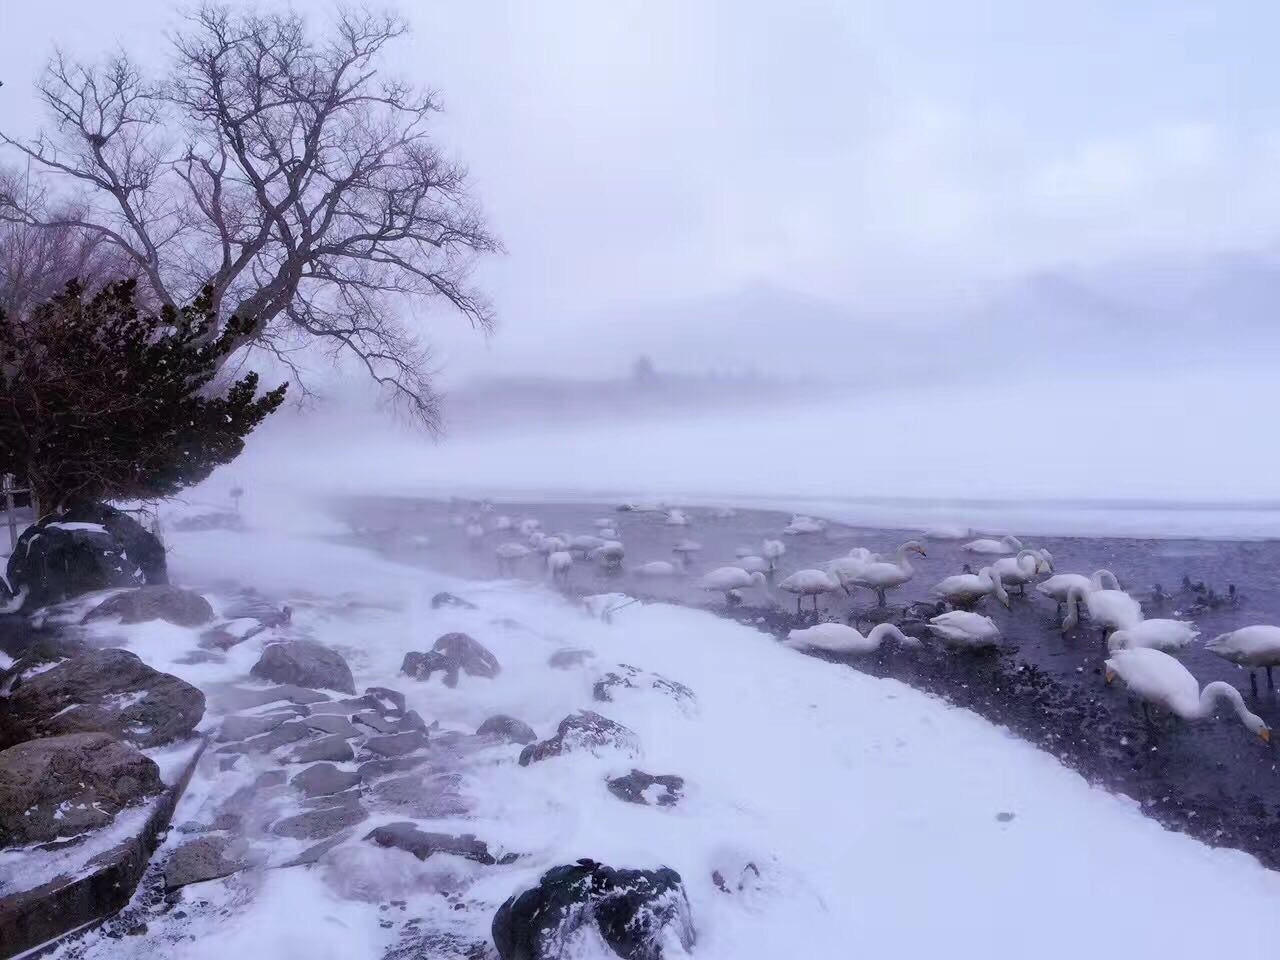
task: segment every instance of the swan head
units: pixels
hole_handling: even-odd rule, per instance
[[[919,541],[913,540],[903,543],[900,549],[905,553],[915,553],[922,557],[927,557],[926,551],[923,545]]]

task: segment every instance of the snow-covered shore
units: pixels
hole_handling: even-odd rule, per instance
[[[575,754],[520,768],[514,754],[468,771],[467,791],[477,799],[471,818],[439,824],[440,829],[471,832],[522,857],[514,865],[476,870],[439,862],[434,869],[466,887],[467,910],[449,911],[416,861],[399,851],[355,850],[328,862],[195,885],[182,896],[232,911],[192,910],[184,920],[159,919],[144,936],[93,941],[83,955],[97,957],[174,957],[380,958],[415,914],[470,938],[484,938],[495,907],[550,867],[586,855],[616,866],[672,866],[684,877],[699,935],[697,957],[849,956],[854,951],[903,956],[1000,956],[1191,955],[1219,948],[1229,918],[1262,916],[1280,893],[1280,878],[1243,854],[1212,848],[1159,827],[1127,801],[1095,788],[1057,762],[982,719],[904,686],[800,655],[756,631],[702,612],[664,604],[633,604],[604,624],[545,588],[518,582],[463,582],[395,564],[333,541],[329,520],[276,507],[251,517],[249,532],[170,533],[171,566],[178,581],[200,589],[250,585],[293,608],[296,627],[347,656],[358,686],[396,686],[427,721],[467,733],[495,712],[517,716],[545,737],[573,710],[594,708],[636,731],[643,757]],[[450,630],[464,630],[494,652],[504,668],[494,680],[465,677],[455,690],[398,676],[401,658]],[[130,627],[130,645],[153,665],[205,686],[247,669],[260,652],[255,641],[232,649],[223,663],[182,664],[189,638],[179,627]],[[673,809],[625,805],[604,788],[605,777],[632,768],[685,777],[686,797]],[[613,703],[592,702],[592,681],[621,661],[690,686],[698,700],[690,710],[653,691],[622,691]],[[1236,950],[1259,953],[1271,944],[1266,925],[1242,923],[1228,934]],[[593,650],[594,657],[572,671],[550,669],[546,658],[564,646]],[[431,609],[428,600],[439,589],[462,594],[479,609]],[[745,888],[725,894],[711,879],[716,871]],[[405,899],[406,912],[379,910],[389,899]]]

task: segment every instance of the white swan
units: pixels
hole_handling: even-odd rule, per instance
[[[686,526],[691,522],[684,511],[673,507],[667,514],[665,521],[666,525],[679,526]]]
[[[1111,589],[1099,589],[1086,592],[1078,587],[1074,587],[1068,592],[1067,605],[1067,616],[1063,619],[1062,632],[1067,632],[1075,627],[1079,621],[1078,604],[1083,599],[1091,619],[1105,631],[1110,631],[1132,627],[1141,622],[1143,617],[1140,603],[1124,591]]]
[[[680,571],[676,564],[666,561],[652,561],[641,564],[631,570],[634,574],[646,577],[665,577],[676,576]]]
[[[702,544],[696,541],[689,539],[682,539],[673,546],[672,551],[676,556],[681,568],[685,570],[689,569],[694,556],[703,549]]]
[[[1037,592],[1054,600],[1059,604],[1065,603],[1072,588],[1077,586],[1084,592],[1105,588],[1120,590],[1119,580],[1109,570],[1099,569],[1091,577],[1073,573],[1056,574],[1036,586]]]
[[[501,543],[495,551],[498,561],[499,573],[514,574],[515,568],[519,561],[530,555],[530,549],[524,545],[513,541]]]
[[[555,535],[544,535],[538,538],[535,548],[538,552],[548,556],[552,553],[559,552],[568,551],[569,548],[567,543],[562,537]]]
[[[879,555],[871,554],[863,548],[854,548],[865,551],[863,555],[851,555],[837,558],[827,563],[826,568],[834,577],[838,578],[847,593],[849,593],[847,583],[863,571],[870,563],[879,561]]]
[[[541,523],[537,519],[527,518],[520,521],[517,527],[518,532],[525,537],[530,537],[541,528]]]
[[[614,527],[614,520],[611,518],[603,517],[594,519],[592,522],[593,527],[598,530],[603,529],[608,529]]]
[[[967,611],[950,611],[931,618],[928,623],[929,630],[945,645],[960,649],[980,649],[997,645],[1001,635],[998,627],[991,618]]]
[[[1200,634],[1193,623],[1171,619],[1156,618],[1143,620],[1135,625],[1114,630],[1107,639],[1108,652],[1140,648],[1153,649],[1172,654],[1185,650]]]
[[[1270,729],[1262,719],[1248,710],[1239,691],[1223,681],[1210,682],[1201,690],[1197,680],[1184,665],[1166,653],[1153,649],[1138,648],[1117,651],[1105,661],[1105,679],[1108,684],[1118,677],[1143,700],[1143,712],[1149,716],[1147,703],[1155,703],[1187,721],[1203,719],[1212,715],[1217,701],[1226,700],[1246,727],[1266,741],[1270,741]]]
[[[884,607],[886,601],[885,594],[886,590],[900,586],[913,578],[915,572],[909,560],[909,554],[915,553],[923,557],[927,556],[925,549],[918,541],[911,540],[902,544],[898,549],[896,562],[877,561],[866,564],[855,576],[848,578],[849,583],[876,591],[879,604]]]
[[[1280,664],[1280,627],[1269,625],[1251,625],[1216,636],[1205,644],[1205,649],[1232,663],[1249,668],[1251,685],[1255,694],[1257,690],[1255,668],[1265,668],[1268,685],[1274,687],[1272,668]]]
[[[770,562],[761,557],[752,555],[739,557],[739,566],[749,572],[759,572],[763,574],[770,574],[774,568]]]
[[[966,539],[974,535],[972,528],[955,525],[942,524],[922,530],[922,536],[927,539],[941,541],[957,541]]]
[[[573,564],[573,555],[563,549],[549,554],[546,561],[548,573],[553,581],[560,582],[567,581]]]
[[[792,519],[782,532],[787,535],[804,535],[820,533],[824,531],[826,527],[825,522],[803,515],[794,515]]]
[[[978,554],[999,555],[1005,555],[1017,553],[1023,549],[1023,544],[1017,538],[1010,535],[1006,535],[998,539],[986,538],[981,538],[970,541],[961,548],[965,551]]]
[[[601,563],[608,568],[615,569],[620,565],[625,555],[625,549],[621,542],[614,540],[604,542],[589,552],[588,557]]]
[[[777,561],[786,553],[786,546],[782,541],[777,540],[765,539],[762,544],[761,550],[759,555],[769,562],[771,571],[775,569],[777,565]]]
[[[818,569],[809,568],[797,571],[780,582],[777,588],[795,595],[797,600],[797,614],[801,612],[802,597],[809,596],[813,597],[813,608],[816,613],[818,606],[818,596],[843,589],[844,585],[838,577]]]
[[[498,532],[506,531],[511,529],[513,525],[512,519],[506,515],[499,515],[493,519],[490,526],[493,531]]]
[[[737,591],[757,586],[767,589],[767,580],[762,572],[749,572],[741,567],[731,566],[724,566],[709,572],[702,579],[701,583],[704,590],[724,593],[728,603],[740,602],[741,598]]]
[[[484,527],[477,523],[472,523],[467,525],[464,532],[469,544],[473,547],[479,546],[485,535]]]
[[[1005,557],[994,561],[991,565],[993,575],[998,576],[1004,584],[1012,584],[1018,587],[1020,593],[1025,592],[1025,585],[1036,577],[1046,562],[1040,551],[1032,549],[1023,549],[1014,557]]]
[[[966,573],[949,576],[931,587],[931,593],[954,605],[970,605],[988,595],[995,595],[999,601],[1008,608],[1010,602],[1008,594],[1000,578],[995,575],[992,569],[990,566],[981,568],[978,574]]]
[[[814,649],[837,653],[870,653],[876,651],[886,639],[893,639],[905,646],[919,646],[919,640],[904,634],[895,624],[883,623],[876,626],[865,636],[853,627],[840,623],[828,622],[801,629],[791,630],[784,644],[795,649]]]
[[[568,545],[568,549],[572,552],[581,553],[584,557],[589,553],[607,542],[603,538],[592,535],[580,535],[570,538]]]

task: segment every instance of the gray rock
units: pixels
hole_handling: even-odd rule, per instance
[[[380,803],[405,809],[408,815],[423,819],[436,819],[464,816],[470,813],[471,803],[461,792],[462,776],[457,773],[426,773],[405,776],[379,781],[372,790],[373,795]]]
[[[105,649],[85,652],[24,680],[7,700],[7,715],[29,739],[83,732],[104,732],[142,747],[156,746],[189,736],[204,715],[205,695],[197,688],[176,677],[152,669],[127,650]]]
[[[379,706],[386,712],[404,713],[407,708],[405,695],[391,688],[379,687],[370,687],[365,690],[365,695],[379,701]]]
[[[667,696],[686,709],[697,702],[692,690],[686,686],[656,673],[648,672],[627,664],[619,664],[616,669],[608,672],[598,679],[593,687],[593,699],[602,702],[612,702],[618,690],[652,690]]]
[[[437,671],[444,672],[444,683],[451,688],[457,685],[460,673],[483,678],[494,678],[500,670],[500,665],[496,657],[485,647],[466,634],[454,632],[442,635],[435,643],[431,651],[424,653],[412,651],[405,656],[401,669],[403,673],[417,680],[426,681]]]
[[[548,660],[549,666],[556,669],[571,669],[580,665],[593,658],[595,654],[590,650],[575,648],[564,648],[553,653]]]
[[[278,836],[304,840],[321,840],[359,823],[368,818],[367,812],[359,805],[352,806],[342,805],[298,814],[278,821],[271,827],[271,832]]]
[[[527,745],[521,752],[518,763],[523,766],[568,752],[584,750],[597,754],[602,750],[612,749],[634,757],[640,755],[641,749],[638,737],[628,728],[592,711],[583,710],[562,719],[555,737]]]
[[[131,517],[103,504],[80,503],[69,508],[61,514],[47,516],[25,529],[9,558],[6,572],[9,585],[16,592],[27,591],[23,609],[28,611],[98,590],[167,582],[163,547],[156,538]]]
[[[164,790],[156,763],[131,746],[102,733],[77,733],[34,740],[0,751],[0,846],[26,845],[74,835],[109,824],[120,810]]]
[[[546,871],[537,886],[507,900],[495,914],[491,932],[500,960],[561,960],[574,936],[584,927],[594,927],[611,951],[625,960],[663,960],[666,944],[678,942],[684,955],[692,949],[696,939],[688,900],[680,874],[667,867],[654,870],[615,869],[588,859]]]
[[[119,617],[123,624],[132,624],[160,620],[184,627],[195,627],[213,620],[213,610],[204,597],[197,593],[169,585],[141,586],[104,600],[85,616],[85,621],[106,617]]]
[[[305,739],[311,733],[303,721],[289,720],[278,725],[268,733],[240,742],[218,748],[218,753],[268,753],[281,747]]]
[[[645,792],[650,792],[654,795],[653,803],[659,806],[673,806],[683,797],[684,779],[676,775],[651,775],[639,769],[633,769],[628,775],[607,779],[606,784],[610,792],[623,801],[644,805],[651,804]]]
[[[317,862],[327,853],[351,837],[351,830],[344,830],[333,836],[309,847],[292,859],[281,865],[288,867],[307,865]]]
[[[425,732],[419,731],[409,731],[401,733],[372,737],[366,740],[363,745],[366,750],[383,757],[400,757],[427,746],[428,738]]]
[[[474,834],[452,835],[421,831],[413,822],[396,822],[376,828],[364,837],[365,841],[371,841],[382,847],[391,847],[410,853],[420,860],[425,860],[436,853],[452,854],[487,865],[512,863],[518,858],[515,854],[508,854],[499,859],[491,854],[486,843],[475,838]]]
[[[284,714],[268,714],[257,716],[246,716],[236,715],[225,718],[219,729],[216,739],[221,742],[245,740],[274,730],[283,724],[288,717]]]
[[[364,762],[358,767],[358,771],[363,781],[367,782],[396,773],[414,769],[428,763],[429,757],[419,754],[400,757],[380,759]]]
[[[500,714],[491,717],[484,721],[476,731],[477,735],[493,735],[513,743],[526,744],[533,742],[537,739],[535,731],[528,725],[517,719],[504,714]]]
[[[308,763],[322,761],[343,762],[354,760],[355,755],[351,745],[342,736],[330,735],[300,746],[291,753],[288,763]]]
[[[320,715],[307,717],[305,722],[309,728],[331,735],[348,739],[353,738],[361,735],[359,731],[348,718],[340,715]]]
[[[433,596],[431,602],[432,609],[438,609],[442,607],[449,607],[472,610],[477,609],[476,605],[449,592],[440,592]]]
[[[352,715],[350,720],[355,724],[360,725],[380,734],[389,734],[401,732],[398,721],[394,719],[389,719],[379,712],[370,710],[366,710]]]
[[[239,842],[228,836],[201,836],[180,846],[167,858],[163,870],[165,891],[169,892],[191,884],[220,878],[242,870],[248,865],[243,842]]]
[[[279,701],[284,701],[297,705],[312,705],[312,713],[329,712],[330,698],[326,693],[292,684],[281,684],[273,687],[258,689],[233,687],[220,690],[215,697],[215,701],[219,707],[229,712],[245,710]]]
[[[358,773],[340,770],[331,763],[321,762],[307,768],[293,778],[291,784],[309,797],[328,795],[342,792],[355,786],[361,781]]]
[[[330,689],[351,694],[355,692],[354,681],[346,661],[336,652],[316,642],[307,640],[290,640],[269,644],[251,671],[253,676],[278,683]]]

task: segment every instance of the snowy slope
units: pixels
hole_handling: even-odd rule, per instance
[[[468,732],[493,712],[513,714],[547,737],[564,714],[593,706],[638,733],[644,757],[571,755],[520,768],[510,756],[472,771],[469,787],[479,799],[474,820],[445,824],[525,855],[515,866],[465,872],[472,910],[444,915],[412,858],[394,851],[358,851],[328,865],[271,871],[249,883],[207,882],[185,894],[231,907],[230,917],[197,913],[180,945],[166,943],[162,923],[146,936],[96,942],[89,956],[340,958],[379,958],[395,932],[379,926],[378,898],[408,897],[408,910],[483,937],[495,906],[552,866],[586,855],[619,866],[670,865],[684,876],[699,933],[698,958],[897,956],[1022,957],[1032,945],[1038,957],[1190,955],[1217,951],[1227,934],[1239,955],[1262,955],[1274,939],[1266,924],[1227,922],[1266,915],[1280,895],[1280,878],[1247,857],[1164,831],[1127,801],[1093,788],[1054,760],[977,717],[901,685],[803,656],[755,631],[707,613],[663,605],[630,605],[606,625],[542,587],[514,582],[461,583],[396,565],[320,538],[297,516],[273,529],[174,535],[174,573],[182,583],[240,580],[293,604],[302,627],[348,656],[358,684],[401,688],[427,720]],[[402,655],[455,628],[467,631],[497,654],[504,671],[493,681],[465,677],[455,690],[396,676]],[[624,691],[613,704],[593,704],[590,685],[600,671],[620,661],[659,673],[692,687],[698,704],[690,711],[653,692]],[[674,810],[626,805],[604,790],[604,777],[635,767],[686,778],[686,798]],[[140,654],[194,680],[212,682],[220,666],[176,664],[176,636],[154,629],[136,633]],[[595,660],[571,672],[549,669],[547,655],[566,645],[594,650]],[[429,608],[428,599],[439,588],[462,593],[481,607],[475,611]],[[716,870],[729,879],[746,876],[745,889],[725,894],[711,882]]]

